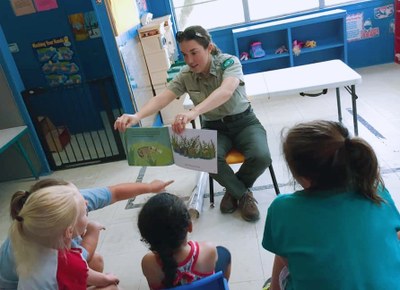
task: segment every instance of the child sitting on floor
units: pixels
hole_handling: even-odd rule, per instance
[[[213,274],[214,272],[223,271],[225,278],[229,280],[231,264],[231,259],[229,251],[225,248],[220,246],[216,247],[208,242],[187,241],[188,233],[192,231],[192,222],[187,208],[183,201],[176,196],[168,193],[161,193],[149,199],[143,207],[139,214],[138,221],[138,225],[142,240],[148,244],[151,251],[144,256],[142,260],[142,269],[151,290],[170,288],[180,285],[187,284],[202,278]]]
[[[111,274],[105,274],[91,270],[81,255],[81,249],[71,248],[71,242],[73,238],[84,233],[87,225],[86,203],[76,187],[72,185],[59,185],[47,187],[31,193],[21,208],[12,208],[11,212],[16,216],[10,227],[10,239],[15,259],[17,272],[19,277],[18,289],[39,289],[43,290],[64,289],[84,290],[88,284],[101,287],[107,287],[101,289],[117,289],[118,278]]]
[[[121,183],[106,187],[87,188],[79,191],[82,195],[87,203],[87,211],[91,211],[99,209],[119,201],[128,199],[144,193],[152,192],[157,193],[165,190],[165,187],[174,181],[166,181],[154,180],[148,183]],[[79,248],[82,250],[82,254],[91,269],[102,272],[104,267],[103,258],[95,252],[100,232],[104,227],[98,223],[91,221],[87,226],[85,234],[81,237],[77,237],[72,242],[72,247]],[[14,258],[9,238],[6,238],[0,248],[0,289],[12,290],[17,289],[18,281]],[[29,191],[18,191],[13,195],[10,206],[10,217],[14,220],[16,216],[23,206],[30,194],[42,188],[58,185],[69,185],[70,183],[60,179],[47,178],[39,181],[32,186]]]
[[[349,136],[349,132],[341,123],[329,121],[313,121],[299,124],[289,130],[283,140],[283,151],[288,166],[294,177],[304,189],[290,194],[282,194],[273,201],[268,210],[262,244],[268,251],[275,253],[275,257],[270,288],[272,290],[287,289],[310,290],[341,290],[400,289],[400,244],[397,233],[400,229],[400,215],[389,193],[385,187],[380,174],[377,158],[371,146],[363,139]]]

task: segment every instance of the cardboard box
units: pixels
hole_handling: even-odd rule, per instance
[[[51,152],[59,152],[63,151],[65,147],[70,141],[70,134],[68,130],[65,126],[61,126],[57,127],[53,124],[49,118],[45,116],[38,116],[38,120],[40,127],[40,129],[46,141],[48,147]]]

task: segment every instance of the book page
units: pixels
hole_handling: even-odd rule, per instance
[[[213,130],[197,129],[192,129],[186,128],[184,132],[180,134],[173,133],[171,126],[169,130],[174,159],[175,164],[184,168],[212,173],[217,173],[217,131]]]
[[[148,128],[138,127],[132,127],[126,129],[125,136],[125,141],[128,163],[131,166],[165,166],[174,164],[168,128],[166,127],[152,127]]]

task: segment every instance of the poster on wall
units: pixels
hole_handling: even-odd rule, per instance
[[[54,9],[58,8],[57,0],[34,0],[37,11],[45,11]]]
[[[76,41],[82,41],[88,39],[89,37],[88,31],[86,30],[85,23],[85,18],[83,13],[77,13],[68,16],[71,27],[72,27],[72,31],[74,35]]]
[[[361,35],[363,18],[363,14],[361,11],[360,13],[352,14],[348,14],[346,17],[347,41],[348,39],[349,43],[351,41],[361,40]]]
[[[394,13],[394,5],[392,4],[383,6],[375,8],[374,9],[374,18],[377,19],[382,19],[387,18],[393,15]]]
[[[380,35],[379,27],[374,27],[371,18],[364,19],[364,13],[362,12],[352,14],[348,14],[346,17],[347,42],[356,41],[377,37]]]
[[[40,41],[32,43],[32,46],[36,53],[38,59],[41,64],[42,71],[50,87],[54,87],[62,85],[67,85],[81,83],[82,79],[78,65],[74,62],[74,53],[71,47],[71,43],[68,36],[61,37]]]
[[[89,11],[84,14],[84,16],[85,22],[84,20],[86,31],[87,31],[89,36],[91,39],[101,37],[101,34],[98,22],[96,15],[94,11]]]
[[[81,41],[89,39],[97,38],[101,36],[101,34],[96,15],[93,10],[85,13],[79,13],[73,14],[68,16],[70,25],[71,25],[73,34],[76,41]]]
[[[20,16],[34,13],[36,12],[35,8],[33,4],[32,0],[10,0],[11,5],[16,16]]]

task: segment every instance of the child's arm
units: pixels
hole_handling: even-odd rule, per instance
[[[85,248],[88,253],[87,258],[87,263],[88,261],[89,263],[92,258],[97,247],[100,231],[105,229],[106,228],[102,225],[96,222],[92,221],[90,221],[87,226],[85,234],[82,237],[81,247]]]
[[[275,255],[272,273],[271,285],[269,289],[272,290],[280,290],[279,280],[279,276],[283,268],[288,265],[287,260],[281,256]]]
[[[154,180],[149,183],[123,183],[112,186],[109,187],[112,195],[111,198],[111,204],[119,201],[128,199],[144,193],[158,193],[164,191],[167,186],[175,181],[171,180],[166,182],[158,180]]]
[[[88,275],[87,284],[93,286],[101,287],[105,287],[111,285],[117,285],[119,284],[119,280],[114,274],[108,273],[107,274],[95,271],[89,268],[88,269]]]

